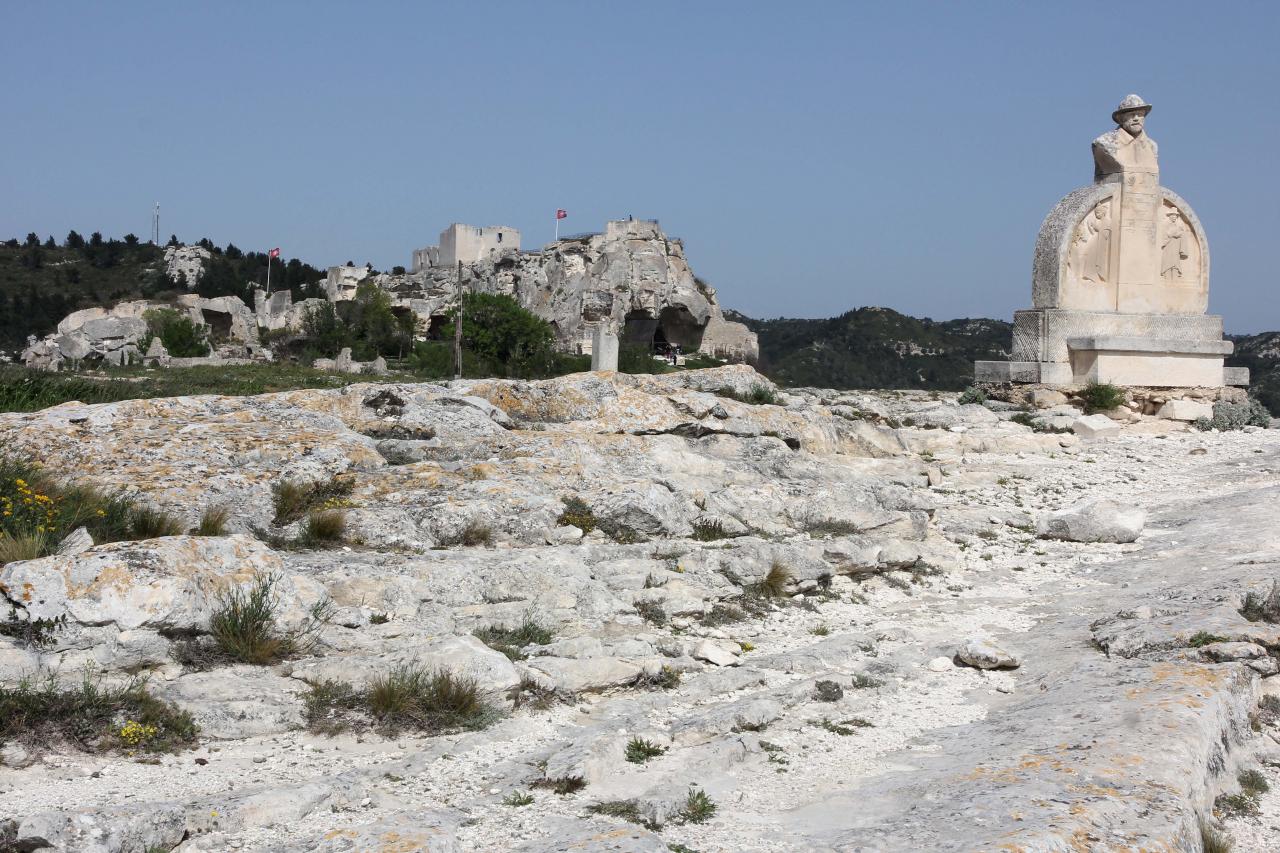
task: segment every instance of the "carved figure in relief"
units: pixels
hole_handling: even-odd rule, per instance
[[[1145,132],[1145,118],[1153,107],[1137,95],[1132,93],[1124,98],[1111,116],[1118,126],[1095,139],[1092,146],[1095,160],[1095,184],[1131,170],[1158,173],[1158,146]]]
[[[1190,257],[1190,235],[1183,223],[1181,215],[1175,208],[1165,207],[1166,222],[1161,259],[1161,277],[1167,279],[1180,279],[1184,277],[1181,263]]]
[[[1095,207],[1091,214],[1086,216],[1078,228],[1076,233],[1069,265],[1077,271],[1082,280],[1097,283],[1104,283],[1109,280],[1112,230],[1110,201],[1105,201]]]

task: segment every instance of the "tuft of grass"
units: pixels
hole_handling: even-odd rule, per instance
[[[326,505],[330,508],[337,508],[354,489],[354,481],[349,477],[336,476],[325,482],[317,482],[281,481],[272,485],[273,504],[275,511],[273,523],[278,526],[286,525],[305,517],[312,509]]]
[[[370,624],[376,625],[387,624],[390,620],[389,614],[383,613],[374,613],[370,615]]]
[[[51,551],[50,544],[50,537],[42,531],[11,533],[6,534],[0,530],[0,566],[11,562],[33,560],[46,555]]]
[[[1274,581],[1270,590],[1265,596],[1249,591],[1244,597],[1240,612],[1249,622],[1266,622],[1272,624],[1280,624],[1280,581]]]
[[[641,616],[644,620],[655,626],[662,626],[666,624],[668,620],[667,614],[660,604],[655,601],[643,600],[634,603],[634,608],[637,614]]]
[[[552,642],[553,633],[539,624],[530,616],[526,615],[522,623],[514,628],[492,626],[474,631],[473,635],[490,647],[502,653],[514,662],[527,658],[521,649],[527,645],[544,645]]]
[[[643,817],[640,811],[638,802],[633,799],[623,800],[606,801],[589,805],[586,810],[593,814],[604,815],[621,819],[644,826],[649,829],[655,831],[661,829],[659,825]]]
[[[194,743],[198,730],[190,714],[153,696],[147,689],[145,678],[136,678],[121,687],[105,687],[86,672],[79,687],[64,690],[53,674],[39,680],[24,677],[14,688],[0,687],[0,743],[15,741],[31,744],[69,743],[87,752],[138,750],[149,752],[173,751]]]
[[[786,594],[786,588],[793,578],[790,569],[784,564],[776,560],[771,565],[769,572],[758,582],[748,587],[747,591],[749,595],[760,598],[771,599],[785,598]]]
[[[346,529],[346,515],[341,509],[322,509],[320,510],[310,510],[299,538],[299,543],[302,547],[317,548],[329,546],[343,541]]]
[[[858,673],[853,676],[851,682],[852,686],[856,689],[875,689],[883,686],[883,682],[869,675],[862,673]]]
[[[693,823],[698,824],[704,823],[714,815],[718,808],[717,804],[703,791],[691,786],[683,806],[676,815],[676,822],[683,824]]]
[[[640,737],[633,737],[627,744],[624,751],[625,760],[631,763],[642,764],[653,758],[664,754],[667,749]]]
[[[513,792],[501,800],[502,804],[511,807],[518,808],[533,804],[535,799],[532,795],[524,792]]]
[[[1260,810],[1257,798],[1243,793],[1227,794],[1218,795],[1214,802],[1214,811],[1222,816],[1233,817],[1257,816]]]
[[[1232,838],[1217,830],[1206,818],[1202,817],[1198,820],[1203,853],[1231,853],[1233,846]]]
[[[1084,404],[1085,413],[1090,414],[1112,410],[1126,402],[1126,396],[1123,389],[1113,384],[1091,382],[1077,394]]]
[[[808,519],[803,526],[804,530],[811,534],[824,537],[845,536],[859,533],[861,529],[858,525],[852,522],[826,518]]]
[[[226,505],[215,505],[205,509],[194,531],[195,535],[202,536],[225,536],[230,516],[230,508]]]
[[[489,546],[492,541],[492,530],[488,525],[472,520],[464,529],[460,537],[460,544],[468,547]]]
[[[347,683],[331,681],[313,685],[306,701],[306,716],[309,728],[319,733],[332,734],[351,728],[361,728],[371,723],[382,733],[392,735],[406,729],[433,734],[458,730],[480,730],[500,718],[500,712],[485,699],[475,679],[454,674],[447,670],[428,671],[408,663],[372,680],[365,690],[357,690]]]
[[[557,520],[557,525],[570,525],[578,528],[586,535],[597,527],[598,522],[589,504],[578,496],[574,495],[563,499],[564,509]]]
[[[544,778],[533,783],[533,787],[550,789],[557,794],[563,796],[582,790],[587,784],[583,778],[578,776],[570,776],[558,778]]]
[[[830,628],[825,623],[814,627],[810,630],[810,634],[822,637],[830,635]]]
[[[1192,648],[1199,648],[1213,643],[1226,642],[1227,638],[1209,633],[1202,630],[1191,636],[1188,641],[1188,646]]]
[[[1242,770],[1238,775],[1237,780],[1243,793],[1250,796],[1257,797],[1270,790],[1270,786],[1266,778],[1259,770],[1253,769]]]
[[[656,672],[641,672],[630,685],[639,689],[653,689],[668,690],[679,686],[681,678],[680,672],[668,665],[664,665]]]
[[[694,522],[692,526],[692,538],[698,541],[713,541],[730,538],[730,534],[726,532],[723,523],[717,519],[701,519]]]
[[[537,711],[546,711],[558,703],[570,704],[577,700],[574,695],[566,691],[561,691],[549,686],[545,686],[529,676],[525,676],[518,685],[511,689],[507,694],[516,709],[526,705]]]
[[[185,527],[181,519],[172,514],[156,509],[144,506],[135,508],[130,519],[132,539],[142,540],[185,534]]]
[[[273,575],[259,575],[248,592],[235,587],[220,594],[218,606],[210,620],[210,633],[219,650],[228,658],[234,661],[260,665],[272,664],[295,653],[296,648],[291,638],[277,630],[276,615],[280,600],[274,588],[279,579]]]
[[[874,724],[862,718],[856,717],[837,722],[824,717],[818,724],[823,729],[834,734],[842,736],[848,736],[854,734],[857,728],[867,728],[874,727]]]

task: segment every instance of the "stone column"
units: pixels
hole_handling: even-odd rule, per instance
[[[611,330],[607,323],[599,323],[593,331],[591,362],[591,371],[614,371],[618,370],[619,350],[619,336]]]

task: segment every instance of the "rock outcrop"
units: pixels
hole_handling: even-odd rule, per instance
[[[441,384],[376,383],[239,398],[207,396],[59,406],[29,414],[0,414],[0,446],[37,457],[58,474],[125,490],[193,526],[209,506],[227,506],[229,534],[92,545],[79,536],[67,553],[0,566],[0,584],[18,619],[57,620],[43,645],[0,631],[0,686],[39,672],[118,683],[144,672],[153,695],[191,713],[201,732],[195,748],[140,761],[19,739],[0,745],[0,838],[23,849],[346,850],[389,845],[468,850],[802,850],[1064,849],[1076,840],[1093,849],[1197,849],[1200,820],[1278,725],[1256,703],[1280,669],[1280,626],[1264,619],[1279,548],[1270,519],[1280,468],[1279,432],[1193,433],[1179,420],[1118,423],[1115,437],[1036,433],[999,406],[958,405],[953,396],[774,389],[748,366],[660,375],[580,374],[547,381],[471,380]],[[341,683],[358,689],[410,667],[468,676],[494,711],[486,728],[429,735],[376,728],[335,736],[317,722],[316,687]],[[182,645],[206,636],[220,600],[270,575],[281,630],[314,630],[314,644],[270,665],[200,663]],[[344,541],[320,548],[297,542],[304,521],[276,518],[272,487],[284,482],[328,486],[348,524]],[[1132,512],[1149,518],[1150,535],[1100,535]],[[1037,522],[1067,509],[1068,538],[1037,538]]]

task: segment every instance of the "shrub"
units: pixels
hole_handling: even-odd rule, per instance
[[[653,831],[661,830],[660,825],[643,817],[640,811],[638,802],[633,799],[600,802],[587,807],[587,812],[618,818],[644,826]]]
[[[193,322],[187,315],[171,307],[147,310],[143,315],[148,331],[148,338],[141,343],[144,353],[149,343],[149,338],[159,338],[170,356],[182,358],[207,356],[210,351],[205,328]]]
[[[521,624],[515,628],[492,626],[474,631],[473,635],[490,647],[501,652],[513,661],[526,659],[522,648],[529,645],[544,645],[550,643],[553,638],[552,632],[538,624],[531,616],[526,616]]]
[[[202,514],[194,533],[200,536],[221,536],[226,534],[227,526],[230,516],[230,508],[224,504],[206,508]]]
[[[463,530],[460,541],[462,545],[470,547],[487,546],[492,543],[492,530],[488,525],[472,519]]]
[[[983,404],[987,402],[988,398],[984,390],[975,386],[970,386],[961,393],[958,398],[958,403],[962,405],[969,404]]]
[[[858,673],[853,676],[851,682],[852,686],[856,689],[875,689],[883,686],[883,682],[869,675],[862,673]]]
[[[668,665],[663,665],[659,671],[652,672],[645,671],[636,676],[631,685],[639,689],[658,689],[663,690],[672,689],[679,686],[681,677],[679,671]]]
[[[627,744],[624,751],[625,760],[631,763],[642,764],[653,758],[664,754],[667,749],[640,737],[633,737]]]
[[[634,608],[637,614],[646,621],[655,626],[664,626],[667,622],[667,615],[665,611],[658,602],[649,600],[635,601]]]
[[[534,787],[551,789],[556,794],[564,796],[579,791],[586,787],[586,780],[579,776],[569,776],[557,778],[544,778],[534,783]]]
[[[1256,426],[1265,427],[1269,426],[1271,418],[1267,409],[1258,400],[1250,399],[1239,404],[1221,400],[1214,403],[1212,418],[1198,418],[1193,424],[1202,431],[1213,429],[1221,431],[1233,431],[1242,429],[1246,426]]]
[[[1188,646],[1192,648],[1199,648],[1214,643],[1223,642],[1227,641],[1227,638],[1215,635],[1205,631],[1200,631],[1189,638]]]
[[[1085,413],[1090,414],[1112,410],[1118,407],[1126,402],[1126,396],[1123,389],[1112,384],[1091,382],[1077,394],[1084,404]]]
[[[556,521],[558,525],[569,525],[579,528],[585,534],[589,533],[597,527],[597,520],[590,506],[577,495],[563,499],[564,509]]]
[[[777,394],[771,387],[763,384],[757,383],[745,392],[740,392],[730,387],[722,387],[713,392],[718,396],[733,399],[746,404],[755,405],[779,405],[779,400]]]
[[[62,689],[52,674],[39,682],[24,678],[14,688],[0,687],[0,742],[17,741],[45,745],[65,741],[91,752],[132,749],[154,752],[174,750],[193,743],[198,730],[190,714],[152,696],[146,688],[146,679],[135,679],[120,687],[104,687],[86,673],[78,688]]]
[[[714,541],[731,537],[726,531],[723,523],[717,519],[699,519],[692,524],[692,538],[698,541]]]
[[[676,822],[683,824],[693,823],[698,824],[706,822],[714,815],[718,808],[717,804],[702,790],[691,787],[689,791],[684,804],[676,816]]]
[[[1203,853],[1231,853],[1233,846],[1232,840],[1217,829],[1205,818],[1201,817],[1199,821],[1199,827]]]
[[[24,611],[24,615],[20,617],[17,607],[11,604],[9,618],[0,624],[0,636],[7,636],[15,639],[26,648],[39,648],[54,645],[54,634],[65,627],[68,617],[66,612],[57,617],[43,618],[32,618]],[[6,562],[0,556],[0,563]]]
[[[535,801],[532,795],[522,792],[513,792],[501,801],[503,805],[514,807],[521,807],[529,805]]]

